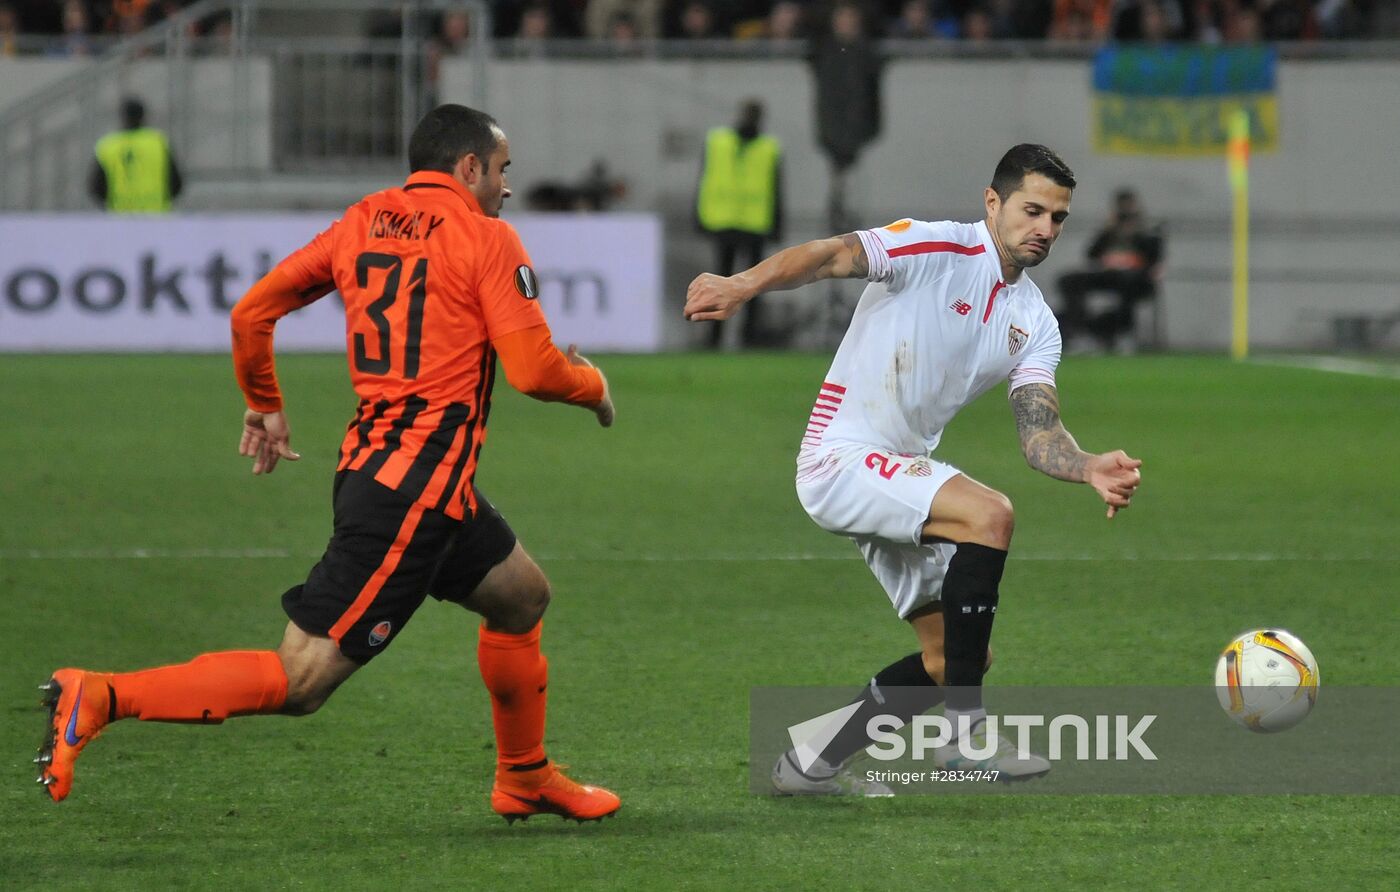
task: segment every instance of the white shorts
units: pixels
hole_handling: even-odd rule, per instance
[[[811,518],[824,529],[851,538],[861,550],[869,567],[886,592],[901,618],[940,599],[943,579],[955,548],[951,543],[922,544],[919,539],[934,497],[942,486],[960,473],[956,468],[920,455],[896,454],[872,448],[845,453],[837,463],[828,456],[819,479],[804,475],[796,484],[799,500]]]

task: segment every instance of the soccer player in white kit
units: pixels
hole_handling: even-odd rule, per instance
[[[865,724],[874,715],[893,714],[906,721],[944,700],[955,733],[986,737],[980,683],[990,660],[989,641],[1013,527],[1013,510],[1008,498],[932,457],[944,429],[959,410],[1007,378],[1022,449],[1029,466],[1057,479],[1091,484],[1107,505],[1108,518],[1127,506],[1140,481],[1140,462],[1119,451],[1095,454],[1082,451],[1061,422],[1054,377],[1062,346],[1058,326],[1038,287],[1023,272],[1045,260],[1064,225],[1076,180],[1061,158],[1043,145],[1021,144],[1006,152],[984,194],[986,220],[974,224],[901,220],[889,226],[793,246],[730,278],[701,274],[689,286],[684,315],[691,320],[725,320],[756,294],[798,287],[825,278],[866,278],[867,286],[815,402],[797,458],[797,492],[802,505],[819,526],[854,540],[898,613],[914,630],[921,649],[876,673],[860,697],[861,706],[815,762],[804,767],[790,750],[778,761],[773,778],[779,793],[889,793],[843,769],[852,756],[869,743]],[[955,740],[934,752],[939,768],[993,768],[1009,779],[1048,772],[1049,762],[1003,742],[989,759],[969,760]]]

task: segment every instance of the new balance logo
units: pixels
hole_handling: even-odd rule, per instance
[[[959,299],[948,307],[962,316],[967,316],[972,309],[972,305],[963,300]]]

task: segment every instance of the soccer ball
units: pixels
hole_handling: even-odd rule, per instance
[[[1319,679],[1317,662],[1309,649],[1297,637],[1286,631],[1268,629],[1251,631],[1237,637],[1225,648],[1218,661],[1215,676],[1216,690],[1221,706],[1232,719],[1253,732],[1275,732],[1291,728],[1306,717],[1316,702]]]

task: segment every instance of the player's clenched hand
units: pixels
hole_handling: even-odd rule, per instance
[[[612,425],[616,417],[615,407],[611,398],[609,384],[601,369],[597,369],[603,384],[603,398],[593,409],[600,425],[606,428]],[[595,368],[598,367],[579,352],[576,345],[570,344],[566,352],[566,357],[571,365]]]
[[[696,277],[689,286],[684,311],[685,318],[690,321],[721,320],[731,317],[750,296],[744,287],[732,277],[724,277],[706,273]]]
[[[1127,508],[1141,480],[1141,460],[1133,459],[1120,450],[1093,456],[1088,465],[1088,481],[1108,506],[1107,517],[1113,518],[1118,510]]]
[[[243,432],[240,440],[239,451],[241,455],[255,458],[252,471],[255,475],[272,472],[280,459],[295,461],[301,457],[290,448],[290,431],[284,412],[260,413],[249,409],[244,414]]]

